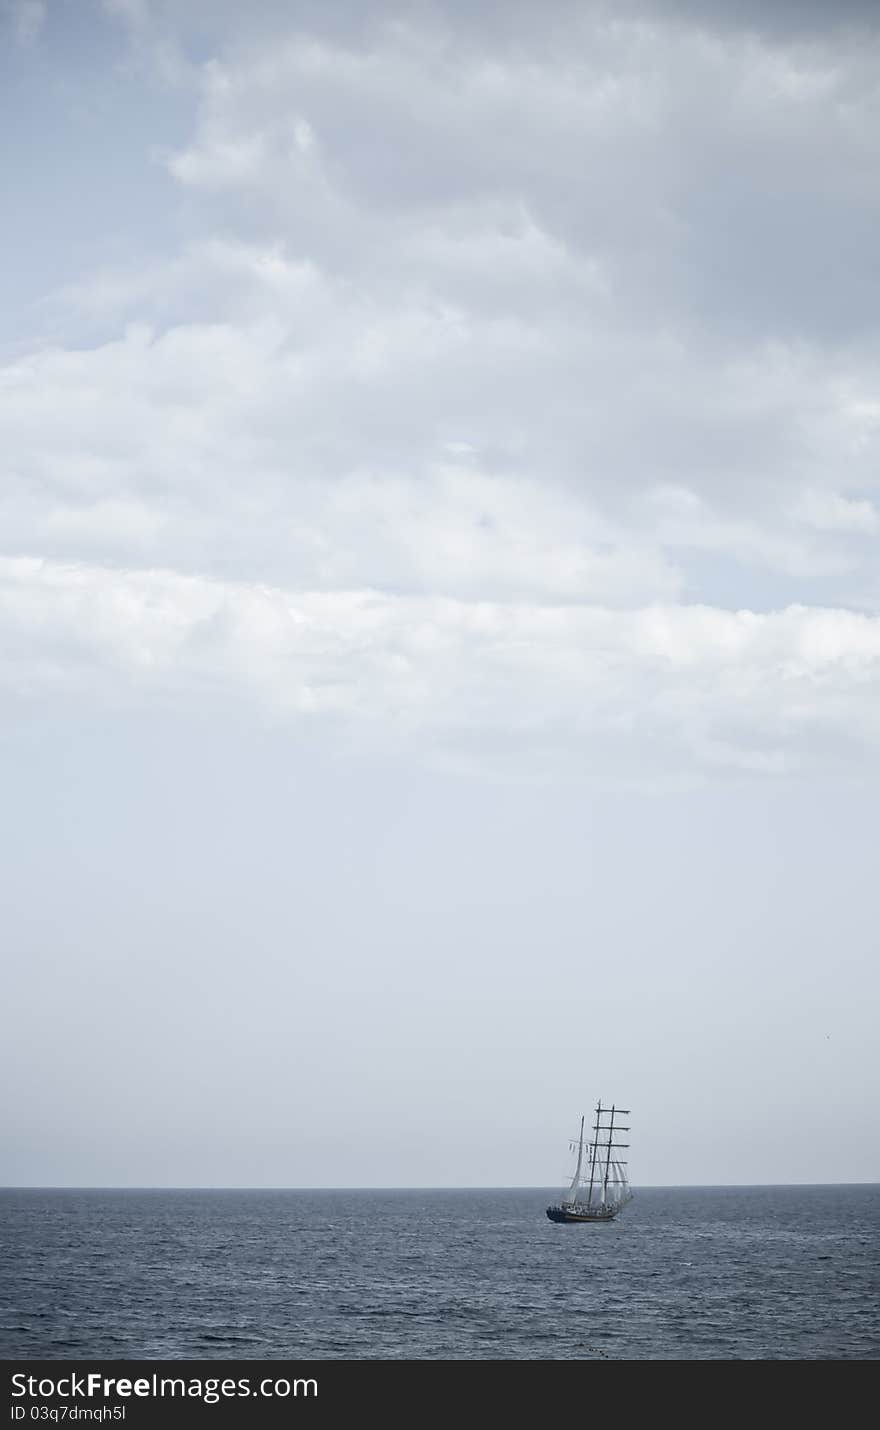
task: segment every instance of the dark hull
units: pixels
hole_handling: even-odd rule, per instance
[[[549,1206],[546,1210],[547,1217],[552,1221],[562,1223],[578,1223],[611,1222],[616,1216],[619,1209],[594,1209],[589,1211],[566,1208],[559,1206]]]

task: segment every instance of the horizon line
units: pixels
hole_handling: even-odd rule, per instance
[[[524,1184],[497,1185],[487,1184],[384,1184],[349,1186],[341,1185],[235,1184],[18,1184],[0,1184],[0,1192],[23,1191],[198,1191],[205,1192],[262,1191],[345,1193],[360,1192],[424,1192],[489,1191],[504,1192],[517,1191],[543,1193],[556,1191],[555,1184],[538,1185]],[[632,1190],[701,1190],[872,1187],[880,1186],[880,1180],[813,1182],[809,1181],[756,1183],[752,1182],[702,1183],[631,1183]]]

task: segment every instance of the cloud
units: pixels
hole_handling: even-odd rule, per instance
[[[359,42],[281,26],[272,44],[224,50],[203,67],[198,133],[169,163],[178,180],[195,188],[251,198],[251,224],[282,225],[305,246],[343,209],[360,217],[333,255],[336,262],[360,264],[374,253],[370,226],[430,222],[463,206],[525,208],[534,224],[553,241],[609,270],[623,308],[681,314],[698,325],[709,310],[716,328],[772,331],[781,336],[865,330],[868,293],[876,291],[871,256],[878,201],[864,174],[879,158],[875,69],[858,34],[826,35],[824,46],[795,37],[784,47],[751,30],[740,33],[623,17],[611,24],[587,6],[558,26],[545,25],[538,47],[514,43],[518,25],[487,22],[485,36],[438,6],[418,23],[389,23]],[[307,123],[312,141],[305,154],[295,140],[296,127]]]
[[[830,491],[806,491],[801,500],[799,514],[804,522],[820,531],[837,531],[845,533],[868,534],[877,531],[880,526],[877,509],[871,502],[864,500],[852,500]]]
[[[554,6],[421,7],[239,7],[112,2],[107,11],[134,36],[133,103],[155,103],[155,90],[137,91],[145,65],[193,106],[178,143],[139,157],[166,176],[167,205],[181,236],[164,251],[85,271],[42,305],[54,339],[22,343],[0,372],[0,415],[5,467],[1,495],[9,680],[194,692],[203,686],[253,691],[261,708],[397,728],[462,747],[484,736],[580,752],[604,741],[646,767],[783,767],[871,745],[877,516],[876,164],[879,158],[876,71],[854,26],[761,26],[679,8]],[[40,652],[27,662],[15,621]]]
[[[3,8],[17,44],[28,47],[36,43],[46,25],[47,17],[47,8],[45,0],[5,0]]]
[[[358,282],[274,244],[216,238],[192,244],[168,262],[93,277],[62,295],[68,313],[100,327],[127,323],[124,333],[90,347],[36,349],[0,371],[0,416],[8,473],[0,503],[7,551],[141,563],[283,583],[388,587],[466,596],[524,596],[632,604],[684,594],[717,600],[711,569],[695,578],[696,562],[709,552],[787,583],[788,600],[825,579],[860,588],[868,562],[877,424],[868,395],[876,370],[864,354],[774,343],[738,350],[697,348],[652,327],[619,329],[601,291],[526,228],[485,243],[466,228],[460,239],[474,296],[481,264],[489,274],[481,298],[443,292],[457,239],[427,231],[419,241],[420,280]],[[754,600],[754,585],[741,576],[739,602]],[[592,319],[573,323],[566,297]],[[506,307],[496,296],[502,287],[520,301]]]
[[[414,740],[445,750],[459,748],[475,766],[493,764],[513,734],[521,754],[571,761],[576,769],[684,772],[723,769],[780,773],[830,759],[861,758],[880,741],[880,619],[850,612],[796,607],[771,615],[666,605],[624,611],[601,607],[396,596],[363,590],[299,591],[202,579],[159,570],[134,572],[9,558],[0,564],[0,628],[3,638],[2,678],[8,690],[28,695],[85,692],[118,701],[162,693],[183,700],[235,697],[278,719],[297,720],[330,717],[361,738],[392,749]]]

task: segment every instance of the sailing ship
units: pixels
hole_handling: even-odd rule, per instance
[[[626,1149],[630,1145],[613,1140],[616,1132],[629,1132],[629,1127],[616,1119],[630,1115],[628,1110],[613,1106],[602,1108],[601,1099],[597,1105],[591,1140],[585,1146],[584,1137],[585,1119],[582,1115],[579,1138],[570,1143],[571,1151],[577,1150],[576,1170],[569,1189],[558,1204],[546,1207],[546,1215],[552,1222],[611,1222],[632,1198],[627,1179],[626,1163],[617,1156],[619,1150]]]

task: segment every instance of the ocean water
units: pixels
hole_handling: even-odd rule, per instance
[[[553,1225],[543,1215],[550,1191],[199,1191],[7,1190],[0,1192],[0,1356],[8,1358],[477,1359],[875,1359],[880,1353],[880,1186],[644,1189],[612,1225]]]

